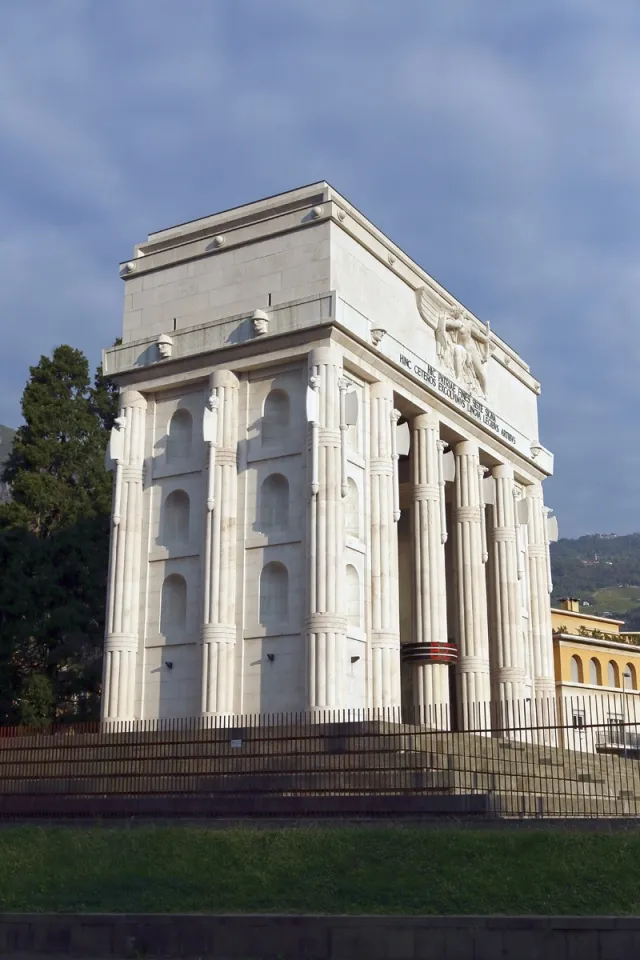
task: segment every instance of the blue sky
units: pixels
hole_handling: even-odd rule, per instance
[[[538,0],[533,4],[501,0],[220,0],[155,0],[148,2],[69,0],[35,4],[0,0],[0,314],[0,423],[18,426],[20,397],[31,364],[62,341],[82,348],[94,363],[120,330],[123,293],[116,266],[148,232],[325,178],[523,355],[541,383],[541,440],[556,454],[556,475],[546,486],[563,534],[638,531],[640,325],[636,315],[640,301],[640,5],[634,0]]]

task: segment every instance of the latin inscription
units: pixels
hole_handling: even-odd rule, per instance
[[[516,437],[498,423],[495,414],[474,396],[460,387],[453,381],[428,364],[422,366],[413,362],[410,358],[401,353],[399,358],[401,366],[409,371],[420,380],[440,393],[484,426],[511,444],[516,445]]]

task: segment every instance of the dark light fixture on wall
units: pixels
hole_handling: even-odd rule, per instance
[[[171,661],[165,661],[165,664],[168,669],[172,669],[173,667],[173,662]]]
[[[360,660],[360,656],[352,656],[350,659],[352,664]]]
[[[267,653],[267,659],[271,662],[273,662],[275,658],[275,656],[273,653],[269,653],[268,655]]]

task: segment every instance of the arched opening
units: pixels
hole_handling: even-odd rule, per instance
[[[259,517],[260,529],[266,533],[286,530],[288,526],[289,514],[289,483],[286,477],[280,474],[271,474],[263,481],[260,492],[260,502]]]
[[[182,544],[188,541],[189,537],[190,507],[190,500],[188,494],[182,490],[173,490],[166,498],[164,502],[161,528],[162,544],[168,546]]]
[[[267,396],[264,405],[262,421],[262,443],[272,443],[281,441],[287,436],[290,424],[290,402],[288,393],[281,389],[274,389]]]
[[[601,685],[602,683],[601,667],[599,661],[595,658],[591,658],[589,666],[589,683],[593,685]]]
[[[583,666],[580,656],[574,655],[571,659],[570,674],[572,684],[573,683],[583,683]]]
[[[613,687],[619,687],[620,684],[619,679],[619,669],[617,664],[613,661],[609,661],[607,674],[608,678],[608,686]]]
[[[345,522],[347,535],[356,538],[360,538],[360,509],[359,494],[357,486],[355,482],[352,478],[348,478],[347,483],[347,495],[345,499]]]
[[[275,626],[285,620],[288,614],[288,571],[285,565],[278,561],[271,561],[263,567],[260,578],[259,601],[259,615],[260,623],[268,627]]]
[[[193,420],[189,411],[183,407],[175,411],[170,421],[167,439],[166,456],[167,462],[173,462],[189,458],[191,454],[193,427]]]
[[[637,689],[636,672],[634,665],[630,663],[626,663],[624,670],[624,689],[630,689],[635,690]]]
[[[161,597],[160,633],[167,639],[176,640],[180,639],[186,625],[187,595],[187,585],[183,576],[174,573],[169,575],[163,582]]]
[[[348,625],[352,627],[360,628],[361,624],[361,607],[360,584],[358,573],[356,569],[351,563],[346,566],[346,585],[347,613]]]

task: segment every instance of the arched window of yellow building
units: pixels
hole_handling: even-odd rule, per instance
[[[609,661],[608,666],[608,670],[607,685],[610,687],[617,687],[620,685],[619,678],[619,672],[618,665],[613,661]]]
[[[575,654],[571,659],[571,683],[583,683],[583,667],[581,658]]]
[[[599,661],[595,658],[591,658],[589,666],[589,683],[593,685],[601,685],[602,683],[601,667]]]
[[[634,665],[628,662],[625,666],[623,674],[624,682],[624,689],[637,689],[636,671]]]

